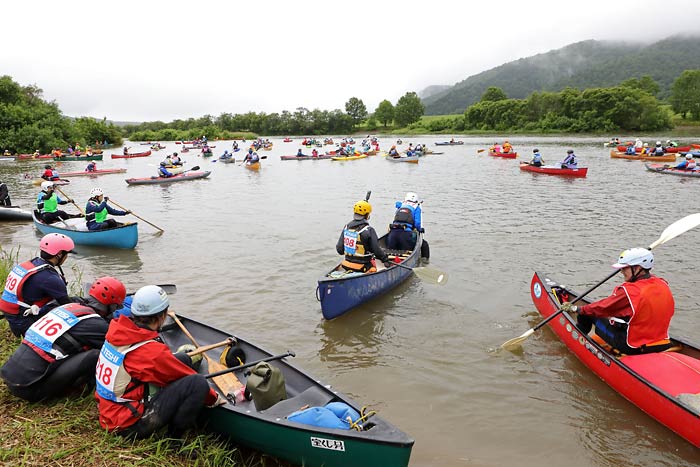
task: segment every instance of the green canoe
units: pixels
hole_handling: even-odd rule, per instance
[[[310,466],[375,466],[388,467],[408,465],[414,440],[389,422],[377,415],[370,417],[362,422],[362,431],[326,428],[287,421],[287,416],[303,408],[323,406],[330,402],[343,402],[354,408],[358,413],[362,413],[362,407],[349,398],[302,371],[283,358],[287,354],[276,356],[254,345],[236,337],[237,344],[245,353],[245,363],[271,358],[270,364],[280,369],[284,375],[287,399],[279,402],[266,410],[257,411],[252,401],[244,400],[235,404],[231,402],[216,408],[202,411],[202,421],[208,430],[225,435],[234,442],[295,464]],[[200,346],[204,346],[225,340],[232,335],[182,316],[181,321]],[[165,325],[161,333],[162,340],[174,351],[179,345],[192,343],[173,322]],[[214,361],[219,361],[222,348],[206,352]],[[234,373],[244,386],[246,382],[245,368]],[[199,372],[205,374],[209,372],[204,358]]]

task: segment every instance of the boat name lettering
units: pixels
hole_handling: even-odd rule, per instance
[[[320,438],[314,437],[310,437],[312,447],[344,452],[345,448],[344,441],[329,439]]]

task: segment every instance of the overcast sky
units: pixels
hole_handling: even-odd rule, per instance
[[[22,85],[35,84],[44,90],[46,100],[55,100],[65,115],[103,117],[119,121],[145,121],[197,117],[207,114],[292,111],[298,107],[342,110],[350,96],[362,99],[371,113],[383,98],[394,102],[407,91],[419,92],[431,84],[451,84],[503,63],[555,49],[583,40],[655,40],[679,32],[695,30],[700,13],[699,0],[590,0],[583,2],[496,0],[478,2],[454,0],[402,1],[367,0],[227,1],[94,1],[63,1],[57,2],[3,1],[2,41],[0,47],[0,75],[7,74]]]

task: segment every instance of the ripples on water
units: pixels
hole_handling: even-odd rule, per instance
[[[433,147],[446,154],[425,157],[419,164],[390,164],[377,157],[352,162],[312,161],[280,161],[278,155],[296,153],[298,146],[277,140],[258,174],[232,164],[222,165],[186,153],[184,160],[213,172],[210,179],[166,186],[127,187],[120,175],[103,176],[93,180],[74,178],[66,192],[83,202],[92,186],[101,186],[111,198],[166,230],[164,236],[154,236],[154,229],[141,222],[138,249],[129,252],[82,248],[72,259],[89,278],[112,273],[134,289],[146,283],[177,283],[179,293],[172,298],[173,309],[245,337],[276,353],[289,349],[297,351],[296,364],[384,415],[416,439],[412,465],[570,465],[693,465],[700,462],[697,450],[623,400],[584,368],[548,330],[536,333],[516,355],[498,350],[500,344],[540,322],[528,292],[534,269],[581,290],[601,280],[622,248],[650,245],[670,223],[698,209],[694,205],[700,181],[647,173],[641,163],[609,159],[609,152],[597,139],[575,138],[563,144],[555,138],[511,138],[521,158],[528,158],[536,144],[547,162],[560,161],[571,146],[589,170],[588,179],[570,179],[520,172],[517,161],[496,159],[476,151],[492,143],[492,139],[466,138],[464,147]],[[381,233],[392,219],[393,203],[407,191],[416,191],[424,201],[426,237],[431,247],[431,266],[447,271],[451,278],[445,288],[426,284],[414,276],[388,294],[331,322],[323,321],[315,296],[316,280],[339,260],[334,248],[341,228],[351,217],[352,204],[372,189],[372,224]],[[671,328],[692,338],[699,335],[694,267],[700,259],[700,229],[677,238],[655,251],[659,274],[670,281],[678,309]],[[30,207],[38,190],[16,176],[27,171],[39,173],[42,163],[1,163],[0,173],[10,186],[15,203]],[[0,244],[22,247],[23,257],[34,251],[38,236],[31,225],[0,225]],[[127,167],[130,178],[155,173],[158,155],[143,159],[104,161],[102,167]],[[446,138],[404,138],[404,142],[436,142]],[[612,281],[592,294],[601,298],[612,289]],[[82,163],[63,163],[62,170],[81,170]],[[217,141],[216,154],[231,145]],[[381,140],[384,149],[392,142]]]

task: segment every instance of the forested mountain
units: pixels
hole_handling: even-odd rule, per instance
[[[700,69],[700,37],[674,36],[651,44],[627,43],[589,40],[569,45],[560,49],[513,61],[470,77],[443,91],[423,99],[426,114],[431,115],[462,113],[470,105],[478,101],[489,86],[499,87],[511,98],[524,98],[534,91],[559,91],[568,86],[581,89],[612,86],[630,78],[639,78],[645,75],[651,76],[660,86],[660,99],[669,96],[671,83],[686,69]]]

